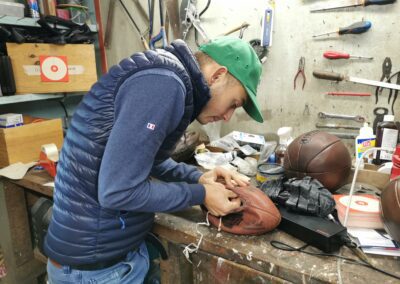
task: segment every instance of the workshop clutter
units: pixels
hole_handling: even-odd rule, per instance
[[[38,154],[41,150],[42,145],[46,144],[53,143],[60,149],[63,142],[63,132],[61,119],[50,119],[48,120],[35,118],[27,116],[23,116],[23,124],[24,125],[10,128],[0,128],[0,168],[4,167],[17,162],[27,162],[36,161],[38,158]]]

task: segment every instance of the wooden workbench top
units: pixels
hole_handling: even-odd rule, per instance
[[[313,256],[302,253],[277,250],[268,243],[272,240],[281,241],[295,247],[305,245],[301,241],[279,230],[274,231],[261,236],[240,236],[218,231],[217,228],[198,225],[198,230],[204,235],[200,250],[219,257],[218,260],[226,259],[246,266],[258,271],[263,272],[294,283],[338,283],[338,258]],[[197,243],[201,235],[196,232],[196,223],[205,221],[205,215],[198,206],[175,214],[168,214],[160,213],[156,215],[154,230],[161,238],[179,244]],[[399,283],[399,281],[383,274],[362,266],[340,262],[340,272],[343,283]],[[369,258],[373,265],[391,272],[400,276],[400,261],[392,257],[374,256]],[[357,258],[348,248],[343,247],[340,252],[343,256]],[[194,260],[193,266],[201,270],[202,262],[198,268]],[[309,249],[314,252],[320,252],[311,246]],[[221,262],[215,265],[221,266]]]
[[[255,271],[259,271],[277,278],[275,282],[286,283],[280,279],[298,283],[338,283],[340,274],[344,283],[400,283],[395,279],[365,267],[344,262],[338,263],[337,258],[307,255],[303,253],[282,251],[272,247],[269,242],[273,240],[281,241],[295,247],[305,245],[301,241],[279,230],[274,231],[261,236],[240,236],[218,231],[216,228],[196,224],[200,222],[205,222],[205,215],[198,206],[174,214],[161,213],[156,214],[154,232],[159,235],[161,239],[183,246],[192,243],[197,243],[200,237],[196,230],[196,226],[204,236],[199,250],[218,257],[218,262],[213,269],[217,269],[225,259],[250,268]],[[51,197],[53,193],[53,188],[44,185],[54,180],[44,171],[30,170],[22,180],[11,182],[28,189]],[[400,276],[400,261],[394,257],[369,255],[370,260],[373,265]],[[348,248],[343,247],[339,253],[346,257],[357,258]],[[193,264],[194,269],[201,269],[207,265],[202,263],[197,267],[196,258],[194,253]],[[311,246],[309,249],[315,252],[320,252]],[[207,269],[211,269],[208,264]]]

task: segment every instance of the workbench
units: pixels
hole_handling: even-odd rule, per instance
[[[161,275],[163,283],[272,283],[338,283],[342,278],[342,283],[396,283],[400,281],[365,267],[346,263],[331,257],[318,257],[296,252],[289,252],[276,249],[271,246],[270,241],[277,240],[296,247],[304,245],[301,241],[277,229],[262,236],[239,236],[217,231],[217,228],[198,225],[198,230],[204,235],[199,251],[190,255],[191,263],[186,259],[182,251],[187,244],[198,242],[200,235],[196,230],[196,223],[205,222],[205,215],[197,205],[187,210],[172,214],[162,213],[157,214],[153,231],[158,235],[167,249],[169,257],[168,261],[161,261]],[[53,188],[43,185],[53,180],[46,172],[31,170],[22,180],[12,181],[4,178],[0,180],[0,217],[1,233],[0,242],[4,255],[8,275],[0,283],[36,283],[36,277],[45,272],[45,257],[33,249],[29,225],[28,210],[40,196],[52,197]],[[373,265],[396,274],[400,276],[400,262],[396,258],[369,255],[370,260]],[[340,252],[343,256],[356,258],[348,248],[343,247]],[[314,252],[319,250],[310,247]]]

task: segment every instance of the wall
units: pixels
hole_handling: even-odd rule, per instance
[[[310,6],[327,4],[332,1],[281,0],[275,2],[273,44],[269,51],[268,59],[263,66],[263,77],[259,88],[258,97],[266,120],[262,125],[252,121],[242,110],[238,110],[229,123],[223,124],[221,132],[225,134],[233,130],[240,130],[264,135],[271,138],[280,126],[294,126],[294,136],[315,129],[315,122],[332,122],[317,119],[317,114],[321,111],[344,114],[357,114],[365,116],[370,123],[374,120],[373,109],[377,106],[391,108],[387,103],[388,93],[386,89],[375,106],[375,97],[328,97],[324,93],[330,91],[343,91],[366,92],[374,94],[375,88],[347,82],[337,83],[313,78],[312,73],[314,69],[328,70],[368,79],[379,80],[382,72],[382,62],[387,55],[392,58],[393,72],[400,70],[400,54],[399,50],[400,40],[400,3],[391,4],[393,5],[361,7],[322,13],[309,13]],[[204,28],[212,38],[231,29],[245,21],[251,25],[244,33],[244,40],[258,38],[261,30],[261,17],[266,4],[274,4],[270,1],[249,0],[245,1],[238,0],[222,1],[213,0],[207,12],[203,15],[201,20]],[[134,52],[143,50],[137,33],[117,3],[114,12],[113,41],[107,52],[109,64],[114,64],[124,57]],[[335,30],[339,27],[346,26],[363,19],[372,21],[372,28],[366,33],[359,35],[332,36],[315,40],[311,35]],[[330,61],[322,57],[322,53],[327,50],[337,50],[356,55],[374,56],[374,61],[341,60]],[[293,79],[297,71],[299,59],[303,55],[306,60],[305,68],[307,80],[304,90],[293,90]],[[130,8],[142,31],[146,30],[146,23],[136,11],[132,1],[125,1]],[[103,1],[103,22],[105,26],[109,1]],[[207,0],[198,0],[198,10],[202,10]],[[192,33],[187,42],[196,50]],[[354,122],[335,120],[344,124],[360,125]],[[139,0],[143,7],[147,8],[147,1]],[[399,99],[395,107],[395,115],[399,110]],[[352,145],[353,141],[347,140],[348,145]],[[298,86],[303,83],[299,79]],[[309,112],[305,111],[308,104]]]

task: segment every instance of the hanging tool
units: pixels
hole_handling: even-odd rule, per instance
[[[394,95],[394,96],[391,107],[392,115],[394,115],[394,107],[395,101],[396,101],[398,96],[399,90],[395,90]],[[396,84],[399,84],[400,86],[400,72],[396,72],[397,76]]]
[[[386,57],[382,65],[382,75],[380,81],[382,81],[382,83],[385,79],[387,80],[386,82],[390,83],[390,77],[391,73],[392,65],[391,59],[388,57]],[[376,100],[375,104],[377,104],[378,100],[378,96],[382,93],[382,88],[378,87],[377,87],[375,91],[375,96]],[[392,91],[390,89],[389,100],[389,102],[392,95]]]
[[[305,64],[305,57],[302,56],[299,61],[299,63],[298,70],[294,79],[294,91],[296,88],[296,81],[300,74],[303,78],[303,83],[302,88],[304,91],[304,87],[306,83],[306,77],[304,72]]]
[[[363,93],[347,92],[327,92],[326,95],[337,96],[354,96],[352,97],[357,96],[362,97],[371,96],[371,94],[369,93]]]
[[[373,58],[373,57],[355,56],[353,56],[347,53],[343,53],[335,51],[327,51],[323,53],[323,55],[325,58],[333,60],[338,59],[365,59],[372,60]]]
[[[162,4],[163,0],[159,0],[159,4],[160,22],[160,29],[159,33],[155,36],[151,38],[149,44],[151,49],[155,49],[155,43],[161,40],[162,42],[162,47],[164,48],[168,45],[166,31],[165,33],[164,19],[164,15],[163,6]],[[150,7],[150,11],[153,13],[154,13],[154,1],[151,0],[149,0],[149,3],[152,1],[152,5],[153,7]],[[154,14],[151,18],[151,26],[154,27],[153,24],[154,18]]]
[[[239,38],[242,38],[243,34],[243,31],[249,27],[250,25],[249,23],[245,22],[244,21],[241,25],[234,28],[223,34],[222,35],[222,36],[226,36],[231,34],[237,31],[240,31],[240,35]]]
[[[317,35],[313,35],[313,38],[321,36],[328,35],[335,33],[338,33],[338,35],[349,34],[359,34],[364,33],[370,29],[372,25],[370,21],[359,21],[361,22],[357,22],[349,26],[340,28],[339,29],[338,31],[325,33]]]
[[[376,130],[377,126],[378,123],[383,121],[385,115],[387,115],[389,111],[388,110],[387,108],[379,107],[378,107],[374,109],[373,112],[375,116],[375,118],[373,124],[373,133],[376,134]]]
[[[348,115],[338,114],[334,114],[323,112],[319,112],[318,115],[319,118],[322,119],[332,118],[348,120],[354,120],[354,121],[362,123],[366,121],[365,117],[364,117],[360,115]]]
[[[400,90],[400,85],[389,83],[371,80],[361,78],[346,76],[342,74],[338,73],[323,71],[314,71],[313,74],[314,77],[321,79],[335,81],[348,81],[366,85],[377,86],[390,89],[399,90]]]
[[[208,8],[211,1],[209,0],[205,8],[200,14],[197,13],[197,9],[195,5],[195,1],[193,0],[188,0],[187,3],[184,14],[184,18],[183,19],[182,24],[184,27],[182,35],[182,39],[185,40],[188,34],[189,30],[193,27],[195,28],[195,37],[196,43],[199,47],[200,43],[199,45],[197,38],[197,33],[201,33],[200,34],[204,41],[209,41],[209,37],[205,31],[202,27],[200,21],[200,17]],[[182,7],[185,3],[186,2],[182,1],[181,6]]]
[[[146,50],[149,50],[149,46],[148,46],[147,42],[143,36],[137,24],[136,24],[128,10],[122,0],[119,0],[120,3],[130,19],[135,28],[139,34],[140,36],[141,41]]]
[[[329,10],[347,8],[361,6],[380,5],[385,5],[394,3],[397,0],[356,0],[354,1],[349,1],[349,4],[347,4],[339,6],[334,6],[330,7],[320,8],[311,9],[310,12],[318,12],[327,11]]]

